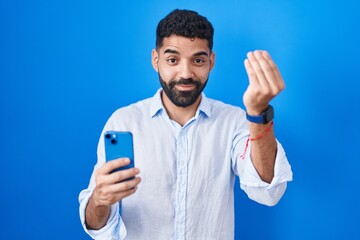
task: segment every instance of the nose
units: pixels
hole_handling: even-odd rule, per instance
[[[179,76],[180,78],[185,79],[193,78],[194,76],[194,72],[193,74],[192,68],[190,64],[190,63],[184,61],[181,65],[180,63]]]

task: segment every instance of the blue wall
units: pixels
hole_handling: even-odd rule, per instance
[[[210,19],[215,26],[215,39],[216,65],[206,90],[206,95],[242,107],[242,95],[247,85],[247,77],[242,63],[247,51],[255,49],[267,49],[276,61],[286,82],[286,90],[272,102],[276,110],[275,126],[278,139],[283,143],[294,171],[294,178],[281,202],[272,209],[252,202],[237,187],[236,192],[236,239],[274,239],[278,240],[301,239],[360,239],[359,220],[360,210],[359,201],[355,196],[360,184],[358,173],[360,162],[358,151],[360,144],[359,111],[359,56],[359,3],[350,0],[336,1],[233,0],[217,1],[92,1],[86,0],[38,1],[0,0],[0,153],[1,158],[0,239],[89,239],[82,230],[78,216],[77,194],[86,187],[96,159],[96,147],[100,132],[109,115],[117,108],[153,95],[159,86],[156,74],[150,64],[150,54],[155,42],[155,29],[158,21],[174,8],[187,8],[196,10]]]

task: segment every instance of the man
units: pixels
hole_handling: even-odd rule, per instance
[[[175,10],[158,23],[156,41],[156,49],[152,51],[152,65],[158,73],[162,88],[153,97],[117,110],[106,123],[102,134],[108,130],[133,132],[135,168],[116,172],[111,171],[117,168],[129,164],[129,159],[122,158],[105,163],[104,142],[101,136],[98,147],[98,161],[93,172],[88,189],[82,191],[79,197],[81,218],[85,231],[92,237],[98,239],[234,239],[234,196],[233,189],[236,174],[240,177],[240,185],[250,198],[262,204],[275,205],[283,195],[288,181],[292,180],[292,172],[281,145],[275,140],[273,128],[273,110],[269,103],[284,87],[284,83],[276,66],[266,51],[249,52],[244,63],[249,79],[249,85],[243,96],[246,113],[239,108],[208,98],[202,93],[215,62],[215,54],[212,50],[213,42],[213,27],[206,18],[193,11],[183,10]],[[132,180],[122,181],[133,176]]]

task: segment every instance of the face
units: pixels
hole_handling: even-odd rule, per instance
[[[171,103],[179,107],[187,107],[192,105],[198,100],[201,93],[205,87],[210,73],[214,65],[215,54],[209,50],[207,40],[197,38],[191,39],[173,35],[164,39],[162,48],[152,51],[152,62],[154,69],[158,72],[161,85],[165,93],[163,96],[163,101],[170,100]]]

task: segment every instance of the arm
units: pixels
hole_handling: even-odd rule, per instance
[[[252,142],[251,147],[251,158],[255,168],[257,171],[261,179],[265,182],[270,183],[274,176],[274,171],[275,159],[277,151],[277,145],[274,134],[273,128],[271,128],[269,132],[259,139]],[[271,127],[270,123],[265,125],[252,123],[249,123],[250,138],[255,138],[260,135],[261,135],[265,132],[267,128]]]
[[[247,53],[247,58],[244,63],[249,79],[249,85],[243,97],[245,107],[248,114],[253,115],[259,115],[269,106],[269,102],[283,90],[285,86],[282,78],[275,64],[272,60],[269,54],[265,51],[257,51]],[[262,180],[270,184],[274,176],[274,171],[275,159],[277,151],[277,145],[273,129],[272,129],[256,141],[252,141],[251,148],[251,158],[254,166]],[[265,125],[261,124],[249,123],[250,138],[256,138],[264,133],[271,123]]]
[[[137,168],[114,172],[111,172],[115,169],[129,164],[129,159],[121,158],[123,159],[114,160],[106,163],[96,171],[95,176],[96,185],[87,205],[85,213],[85,221],[88,229],[97,230],[105,226],[109,217],[111,205],[132,194],[137,190],[137,186],[140,182],[140,178],[134,176],[140,172]],[[133,177],[136,177],[131,180],[123,181],[123,180]]]

